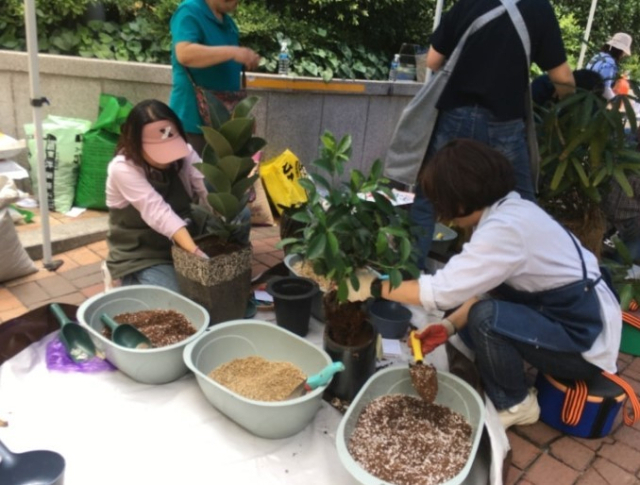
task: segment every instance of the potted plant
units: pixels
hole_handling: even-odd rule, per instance
[[[298,181],[307,192],[308,202],[291,211],[290,218],[302,225],[291,237],[281,240],[278,247],[287,248],[289,254],[299,256],[304,267],[320,279],[320,284],[325,290],[323,301],[326,326],[324,338],[325,349],[336,360],[342,360],[347,369],[334,378],[330,388],[338,398],[351,400],[375,369],[376,336],[362,302],[347,302],[349,284],[357,290],[359,286],[357,275],[362,271],[374,271],[388,276],[392,287],[398,287],[406,274],[416,278],[419,274],[411,237],[411,227],[408,211],[394,204],[395,197],[388,180],[382,177],[382,162],[376,159],[368,175],[353,169],[344,182],[345,166],[351,155],[351,136],[345,136],[338,142],[330,132],[325,132],[321,138],[320,157],[312,163],[309,178]]]
[[[601,208],[601,202],[614,179],[623,189],[628,196],[632,196],[633,192],[627,178],[627,173],[640,171],[640,155],[631,144],[625,130],[626,125],[633,135],[637,129],[635,113],[628,97],[619,96],[609,103],[597,94],[586,91],[579,91],[556,104],[538,107],[538,137],[541,159],[541,174],[539,200],[541,206],[578,237],[583,245],[599,257],[606,224]]]
[[[266,141],[253,135],[255,120],[249,115],[258,98],[253,96],[242,100],[228,116],[219,118],[219,128],[202,127],[206,143],[203,153],[203,162],[195,166],[202,172],[209,187],[208,201],[214,210],[214,217],[208,218],[204,236],[195,239],[198,245],[211,259],[205,260],[174,245],[172,251],[179,285],[183,294],[202,305],[209,311],[212,324],[243,317],[251,294],[251,274],[252,252],[249,240],[250,222],[246,209],[254,182],[258,177],[252,155],[265,146]]]

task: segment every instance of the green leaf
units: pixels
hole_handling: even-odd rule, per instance
[[[633,190],[623,170],[619,168],[615,168],[613,174],[614,177],[620,186],[628,197],[633,197]]]
[[[206,126],[201,126],[204,137],[206,141],[216,153],[219,158],[221,158],[235,154],[231,145],[224,136],[219,132],[210,127]]]
[[[205,163],[195,165],[197,169],[201,171],[206,179],[213,187],[216,192],[229,192],[231,188],[230,182],[227,176],[216,166],[210,165]]]
[[[222,216],[228,222],[234,219],[238,214],[241,209],[238,199],[229,193],[224,193],[212,192],[214,193],[209,193],[207,199],[216,212]]]
[[[321,233],[314,236],[309,243],[309,248],[306,255],[307,259],[312,260],[322,255],[326,247],[327,241],[326,233]]]
[[[223,124],[220,129],[220,134],[225,137],[227,141],[231,146],[234,154],[238,151],[248,142],[252,135],[254,123],[254,120],[249,118],[239,118],[230,120]]]
[[[254,174],[253,176],[246,178],[238,180],[235,184],[232,185],[231,190],[231,194],[235,196],[236,198],[240,199],[247,193],[259,176],[258,174]]]
[[[255,164],[251,158],[243,158],[235,156],[226,156],[218,161],[218,166],[224,173],[232,183],[240,179],[245,178],[254,170]]]
[[[232,115],[232,119],[241,118],[247,118],[250,114],[254,107],[260,99],[258,96],[248,96],[237,104],[233,111]]]
[[[379,255],[383,254],[388,248],[388,240],[385,234],[379,231],[376,237],[376,254]]]

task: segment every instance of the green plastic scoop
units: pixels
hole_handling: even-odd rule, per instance
[[[69,356],[74,362],[78,363],[87,361],[97,355],[96,347],[90,337],[88,331],[79,324],[71,320],[57,303],[52,303],[49,307],[61,326],[59,337],[65,348]]]
[[[345,368],[344,364],[338,361],[328,365],[318,373],[310,376],[296,387],[285,400],[293,399],[302,396],[318,387],[327,385],[335,374],[344,370]]]
[[[152,343],[145,335],[132,325],[124,323],[120,324],[106,314],[101,314],[100,320],[109,327],[112,333],[111,340],[118,345],[128,348],[135,349],[148,349],[153,347]]]

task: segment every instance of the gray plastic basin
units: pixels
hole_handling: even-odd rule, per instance
[[[306,340],[274,324],[258,320],[244,319],[218,324],[208,329],[198,340],[190,342],[184,349],[184,360],[195,375],[198,383],[207,400],[217,409],[239,425],[255,435],[263,438],[276,439],[284,438],[297,434],[311,422],[321,405],[322,394],[326,387],[320,387],[301,397],[285,401],[273,402],[263,402],[245,398],[213,380],[207,375],[215,368],[234,359],[252,356],[259,356],[271,361],[286,361],[295,365],[308,375],[315,374],[332,362],[328,354]]]
[[[209,314],[202,306],[173,291],[161,287],[149,285],[136,285],[117,288],[105,293],[93,296],[80,305],[77,314],[78,322],[87,326],[92,339],[97,347],[105,352],[107,359],[121,371],[136,381],[147,384],[162,384],[174,381],[186,374],[189,370],[183,359],[183,349],[188,343],[197,339],[206,329],[209,323]],[[149,349],[130,349],[117,345],[102,335],[102,331],[105,326],[100,320],[100,316],[103,312],[112,317],[120,313],[159,309],[164,310],[174,310],[182,314],[198,330],[195,334],[180,342],[164,347]]]
[[[363,387],[353,401],[339,425],[336,438],[336,445],[341,462],[346,469],[358,483],[365,485],[393,485],[368,473],[352,458],[347,448],[349,440],[357,423],[358,417],[369,402],[384,395],[393,394],[402,394],[414,396],[418,396],[412,384],[407,365],[387,368],[376,373]],[[472,445],[469,457],[465,466],[457,476],[448,481],[442,483],[448,485],[458,485],[462,483],[470,472],[480,441],[484,425],[485,408],[482,400],[476,391],[461,379],[447,372],[438,371],[438,392],[435,403],[446,406],[465,417],[472,427]]]

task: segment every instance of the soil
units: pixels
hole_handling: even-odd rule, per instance
[[[161,347],[171,345],[181,341],[196,333],[196,329],[188,320],[184,315],[173,310],[147,310],[137,312],[123,313],[112,317],[116,322],[131,324],[143,333],[150,340],[154,347]],[[102,333],[106,338],[111,339],[111,332],[109,328],[105,327]]]
[[[270,361],[258,356],[251,356],[241,359],[235,359],[219,366],[209,373],[209,377],[238,394],[250,399],[261,401],[282,401],[288,398],[297,386],[306,380],[307,376],[296,366],[289,362],[280,362]]]
[[[227,254],[231,254],[245,247],[237,243],[231,242],[221,242],[218,238],[214,237],[208,237],[198,241],[198,245],[202,251],[210,257],[214,257],[218,255]]]
[[[472,429],[470,425],[463,416],[446,407],[435,404],[430,404],[417,397],[397,394],[391,394],[374,399],[362,411],[349,441],[348,448],[351,455],[366,471],[378,478],[397,485],[436,485],[450,480],[460,473],[469,459]]]
[[[413,364],[410,364],[410,374],[413,386],[421,398],[428,403],[433,403],[438,393],[438,388],[437,371],[433,365],[427,365],[421,362]]]
[[[352,347],[358,347],[364,345],[372,338],[371,327],[365,325],[368,319],[367,314],[361,302],[350,302],[338,303],[336,291],[325,294],[324,299],[325,323],[326,321],[328,335],[334,342],[340,345]]]

